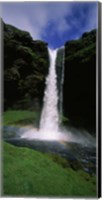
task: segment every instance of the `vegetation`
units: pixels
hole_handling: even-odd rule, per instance
[[[64,93],[63,105],[64,111],[64,116],[68,118],[71,123],[75,126],[79,126],[80,128],[84,128],[90,131],[90,133],[94,134],[95,133],[96,115],[95,113],[96,109],[96,61],[96,30],[94,30],[88,33],[84,33],[80,39],[67,42],[66,41],[65,48],[65,66],[64,87],[63,89]]]
[[[66,197],[70,196],[74,197],[79,196],[95,197],[96,195],[96,181],[94,176],[90,177],[88,174],[81,171],[77,171],[77,172],[69,168],[64,168],[59,164],[61,163],[55,163],[49,156],[44,154],[27,148],[15,147],[14,146],[7,143],[4,143],[4,154],[3,161],[4,159],[3,168],[3,178],[4,176],[3,185],[3,195],[11,196],[23,196],[27,195],[32,196],[56,196],[54,197],[62,196]]]
[[[60,165],[64,168],[68,168],[68,167],[73,169],[77,171],[78,170],[80,169],[81,171],[82,167],[81,162],[77,160],[72,160],[72,161],[62,157],[60,155],[51,153],[47,153],[48,156],[56,163]]]
[[[4,114],[3,121],[3,125],[7,125],[5,126],[10,125],[31,125],[29,124],[33,125],[37,125],[39,121],[40,116],[39,115],[41,114],[35,111],[19,110],[8,110],[10,111],[5,111]]]
[[[34,41],[28,32],[22,31],[13,26],[9,25],[6,24],[2,22],[3,23],[4,31],[4,108],[5,110],[10,109],[31,109],[31,110],[35,107],[39,109],[40,108],[41,108],[44,91],[45,85],[45,78],[48,72],[49,61],[47,48],[47,44],[41,41]]]

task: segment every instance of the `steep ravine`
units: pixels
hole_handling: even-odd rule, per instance
[[[4,41],[4,110],[12,109],[41,110],[42,108],[43,99],[45,86],[45,80],[48,73],[49,64],[48,51],[48,44],[42,41],[37,41],[33,40],[29,33],[21,30],[13,26],[7,24],[3,23]],[[89,131],[90,133],[95,134],[96,116],[95,109],[96,111],[96,47],[96,31],[94,30],[88,33],[84,33],[80,39],[66,42],[65,45],[65,61],[63,93],[63,113],[66,125],[70,125],[85,129]],[[60,51],[57,60],[57,75],[61,77],[61,73],[60,62],[61,62]],[[57,77],[58,82],[60,81],[60,77]],[[58,83],[58,88],[60,84]]]

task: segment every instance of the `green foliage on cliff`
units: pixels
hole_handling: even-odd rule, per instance
[[[36,105],[36,101],[38,105],[38,107],[42,104],[42,100],[44,92],[45,82],[45,78],[48,72],[49,61],[48,57],[47,44],[41,41],[34,41],[28,32],[22,31],[10,25],[4,24],[3,23],[4,41],[4,97],[5,109],[12,108],[20,108],[25,109],[34,107],[34,101]]]
[[[87,129],[92,132],[94,133],[95,131],[95,114],[96,106],[95,108],[96,102],[96,51],[96,30],[94,30],[88,33],[84,33],[80,39],[67,42],[66,41],[65,48],[65,64],[64,95],[64,114],[71,122],[73,124],[80,127]]]

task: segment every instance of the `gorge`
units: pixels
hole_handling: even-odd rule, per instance
[[[40,41],[34,41],[31,37],[29,33],[20,30],[10,25],[3,23],[4,29],[4,110],[29,110],[39,112],[39,117],[41,114],[42,106],[45,87],[45,80],[48,73],[49,59],[47,47],[47,43]],[[64,98],[60,97],[60,102],[58,102],[58,106],[61,114],[61,107],[62,104],[63,109],[63,116],[61,120],[66,126],[72,125],[73,126],[84,129],[88,131],[93,135],[95,135],[95,113],[96,107],[95,109],[96,101],[95,103],[96,90],[95,86],[96,80],[96,44],[96,29],[87,33],[83,34],[80,39],[66,42],[64,46],[65,50],[64,51],[65,60],[64,61],[64,71],[63,75],[64,81],[63,88],[60,83],[62,71],[60,66],[63,59],[62,58],[61,48],[57,55],[57,67],[56,65],[57,78],[58,96],[62,95],[59,91],[63,90],[63,97]],[[62,103],[59,105],[61,101],[62,98]]]

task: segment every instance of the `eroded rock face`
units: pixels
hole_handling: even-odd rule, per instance
[[[34,41],[28,32],[22,31],[17,28],[10,25],[4,24],[2,21],[3,25],[4,45],[4,107],[5,109],[12,108],[29,109],[33,107],[35,101],[35,104],[39,107],[41,107],[44,92],[45,84],[45,78],[48,72],[49,60],[48,55],[47,44],[42,41]]]
[[[95,124],[96,116],[95,112],[96,108],[96,32],[94,29],[93,31],[83,34],[81,38],[77,40],[73,41],[66,42],[65,45],[65,66],[64,87],[63,89],[64,93],[64,99],[63,103],[64,113],[65,117],[69,118],[70,122],[75,125],[83,128],[87,129],[92,132],[95,132]]]

